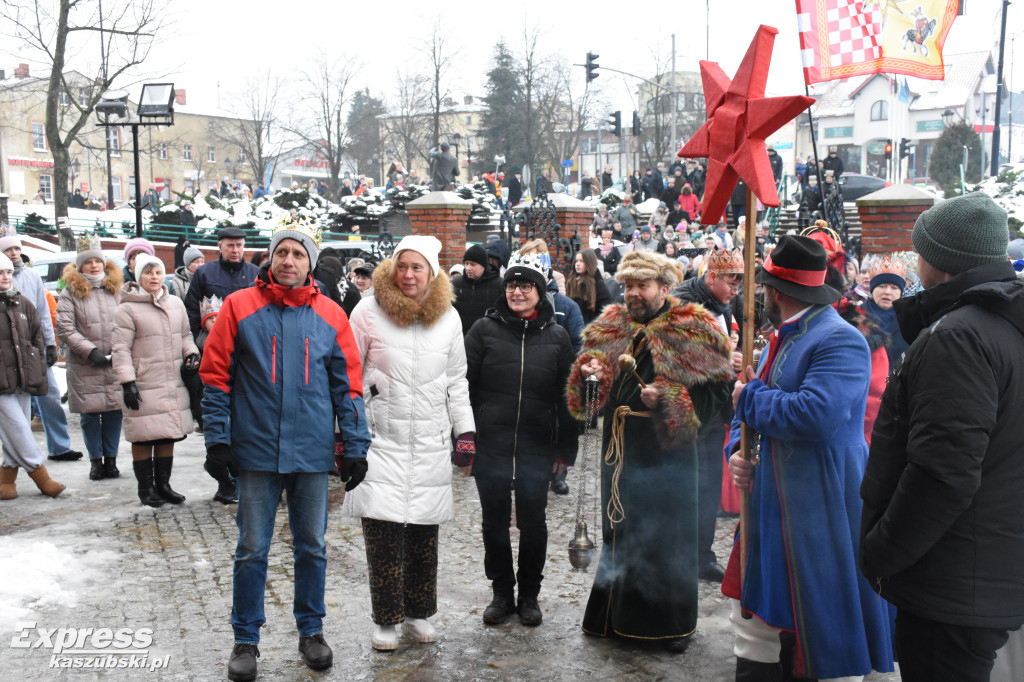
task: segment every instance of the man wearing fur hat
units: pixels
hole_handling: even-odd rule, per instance
[[[1024,517],[1020,512],[1020,492],[1024,474],[1024,430],[1019,426],[1024,409],[1024,286],[1007,260],[1007,215],[987,194],[976,192],[941,202],[919,216],[912,233],[923,292],[893,303],[902,336],[911,344],[890,374],[872,436],[870,457],[860,490],[864,501],[860,566],[871,582],[897,609],[895,643],[904,679],[988,680],[996,651],[1024,621],[1024,584],[1019,575],[1024,559]]]
[[[585,420],[587,411],[584,378],[593,374],[599,382],[596,408],[604,414],[602,497],[604,546],[582,626],[586,633],[598,636],[617,636],[635,642],[655,642],[676,653],[686,649],[697,623],[697,459],[695,442],[701,421],[717,413],[728,394],[727,383],[735,375],[729,363],[730,345],[714,317],[698,304],[681,304],[667,294],[677,282],[677,265],[657,253],[631,252],[623,258],[615,277],[625,285],[625,304],[610,304],[584,332],[583,351],[574,364],[568,387],[569,408],[575,418]],[[635,359],[635,369],[623,368],[619,358],[626,353]]]
[[[731,404],[725,401],[720,412],[704,422],[698,434],[697,449],[699,462],[698,519],[698,553],[699,575],[701,579],[721,582],[725,572],[712,549],[722,488],[723,455],[722,448],[726,425],[732,418]],[[732,251],[720,250],[711,252],[706,259],[706,269],[702,276],[686,280],[672,292],[681,303],[697,303],[703,306],[714,316],[722,333],[729,335],[732,328],[732,311],[730,303],[740,290],[744,268],[742,253],[737,249]],[[737,373],[741,369],[742,355],[734,350],[730,356],[733,370]]]
[[[370,442],[363,402],[360,355],[349,323],[341,308],[320,291],[311,275],[318,257],[319,234],[306,226],[284,224],[275,231],[270,244],[271,259],[253,287],[234,292],[225,299],[206,343],[200,371],[206,389],[203,401],[207,472],[219,480],[229,473],[238,476],[239,504],[236,519],[239,531],[234,572],[232,620],[235,642],[228,666],[229,680],[255,680],[261,626],[265,623],[263,604],[269,548],[282,489],[286,491],[290,529],[294,539],[295,613],[301,655],[307,666],[318,671],[331,666],[334,655],[322,636],[326,571],[327,472],[335,468],[335,421],[339,425],[345,454],[339,469],[348,491],[358,485],[366,474],[366,450]]]
[[[887,605],[877,597],[855,565],[861,504],[857,493],[868,453],[863,430],[870,375],[870,353],[863,335],[831,307],[841,294],[825,284],[828,257],[822,244],[806,236],[785,236],[767,258],[755,280],[764,287],[766,315],[776,330],[760,360],[758,373],[748,366],[733,390],[735,413],[728,449],[735,486],[750,491],[750,523],[744,528],[748,546],[745,574],[741,577],[740,542],[734,546],[721,591],[733,599],[730,617],[735,631],[736,679],[766,681],[799,678],[858,680],[873,669],[884,673],[894,669]],[[752,450],[750,462],[737,452],[741,442],[741,421],[748,426]]]

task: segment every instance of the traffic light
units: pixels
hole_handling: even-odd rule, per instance
[[[633,113],[632,128],[632,132],[634,137],[639,137],[641,133],[641,122],[638,111],[634,110]]]
[[[902,137],[900,141],[899,156],[900,159],[906,158],[910,154],[911,140]]]
[[[601,75],[596,72],[600,65],[595,61],[599,58],[598,54],[588,52],[586,56],[586,81],[589,83]]]
[[[621,116],[621,111],[617,111],[610,114],[608,122],[614,135],[621,137],[622,133]]]
[[[887,139],[884,150],[885,150],[885,156],[892,159],[893,144],[891,139]]]

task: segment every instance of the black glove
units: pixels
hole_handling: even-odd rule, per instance
[[[230,445],[219,443],[208,446],[204,468],[215,480],[222,481],[228,477],[228,475],[236,476],[238,472],[236,463]]]
[[[58,354],[56,346],[52,345],[45,346],[45,355],[47,366],[52,366],[56,363],[58,358]]]
[[[111,364],[111,360],[101,352],[98,348],[95,348],[89,352],[88,360],[96,367],[103,367]]]
[[[345,457],[342,460],[339,473],[342,482],[345,482],[345,490],[350,491],[359,485],[365,478],[368,468],[367,460],[365,458]]]
[[[130,381],[122,384],[123,394],[123,400],[126,407],[132,410],[139,410],[142,400],[140,394],[134,381]]]
[[[185,373],[191,376],[198,372],[200,364],[200,358],[199,354],[189,354],[184,361],[184,369]]]

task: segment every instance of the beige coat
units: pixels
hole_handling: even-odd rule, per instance
[[[69,410],[74,413],[95,413],[122,409],[121,390],[112,367],[96,367],[87,359],[91,350],[96,349],[108,356],[112,349],[111,338],[115,315],[120,298],[122,279],[121,270],[112,262],[106,261],[103,281],[100,286],[94,286],[79,272],[74,261],[68,264],[61,275],[66,285],[58,299],[56,312],[57,334],[66,346],[66,361]]]
[[[157,299],[134,282],[124,285],[113,328],[113,366],[119,385],[134,380],[141,396],[140,410],[135,411],[123,407],[125,439],[133,443],[162,439],[179,439],[190,433],[193,427],[188,392],[179,373],[184,359],[199,352],[192,338],[184,304],[164,287]]]

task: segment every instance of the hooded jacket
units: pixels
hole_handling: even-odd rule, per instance
[[[122,409],[122,392],[112,366],[95,367],[89,359],[89,354],[95,349],[106,355],[111,355],[114,320],[121,295],[122,272],[114,263],[108,260],[104,264],[104,278],[98,286],[94,286],[78,270],[75,262],[68,263],[61,276],[66,285],[57,302],[57,333],[67,347],[66,358],[69,410],[74,413],[95,413]]]
[[[366,414],[373,440],[367,455],[369,469],[361,485],[345,495],[343,514],[399,523],[434,525],[450,520],[453,516],[451,451],[453,436],[475,431],[466,378],[466,359],[460,318],[451,305],[453,296],[447,274],[439,271],[420,304],[404,295],[394,281],[392,259],[384,260],[373,274],[374,297],[363,299],[352,313],[352,327],[362,363],[362,379],[366,395]]]
[[[179,439],[191,433],[193,427],[189,395],[181,375],[181,366],[187,356],[199,353],[190,333],[184,306],[179,298],[168,292],[165,285],[157,297],[144,290],[136,281],[124,285],[111,332],[112,364],[120,394],[120,385],[134,380],[140,395],[140,410],[132,410],[122,407],[125,439],[132,443],[164,439]]]
[[[478,279],[471,279],[464,275],[455,280],[452,285],[455,296],[454,306],[461,320],[463,335],[467,333],[476,321],[482,318],[489,309],[494,306],[497,299],[504,296],[504,286],[497,269],[489,264]]]
[[[872,446],[861,489],[863,508],[861,554],[862,570],[882,596],[901,609],[927,619],[970,627],[1014,628],[1024,622],[1024,582],[1020,578],[1020,567],[1024,562],[1024,516],[1020,512],[1019,492],[1024,488],[1024,429],[1019,428],[1024,406],[1024,282],[1018,281],[1010,262],[979,266],[894,304],[903,336],[913,343],[891,373],[872,436]]]
[[[467,374],[477,431],[477,454],[474,464],[474,475],[514,478],[523,475],[546,477],[550,475],[553,460],[557,459],[571,465],[575,462],[579,426],[569,413],[565,395],[565,389],[575,356],[567,332],[554,321],[554,310],[547,297],[540,297],[535,320],[522,320],[509,309],[503,296],[472,328],[466,338]]]
[[[33,305],[23,294],[0,294],[0,394],[7,395],[20,391],[35,396],[45,395],[48,389],[47,370],[41,325]]]

